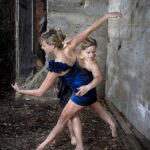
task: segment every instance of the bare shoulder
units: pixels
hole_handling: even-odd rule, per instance
[[[88,70],[92,71],[90,72],[100,71],[101,70],[99,65],[97,61],[95,59],[91,61],[89,61],[89,64],[87,64],[89,68]]]
[[[98,66],[98,64],[96,60],[94,59],[95,60],[88,61],[88,65],[92,68],[94,66]]]
[[[59,56],[55,59],[55,63],[56,62],[64,63],[70,66],[72,66],[74,62],[76,59],[76,54],[72,53],[74,52],[69,52],[65,50],[67,49],[66,48],[62,49],[58,55]]]
[[[96,64],[94,60],[89,60],[91,61],[85,61],[84,67],[89,71],[92,71],[93,69],[94,66],[94,69]]]
[[[66,42],[64,49],[65,51],[70,52],[74,51],[75,47],[74,48],[74,44],[71,39],[70,40]]]

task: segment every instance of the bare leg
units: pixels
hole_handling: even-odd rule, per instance
[[[45,142],[42,142],[36,150],[44,150],[49,143],[53,141],[56,137],[57,136],[62,132],[65,127],[66,124],[69,119],[76,113],[81,109],[84,107],[82,106],[80,106],[74,103],[70,100],[69,101],[63,110],[59,119],[56,125],[48,136],[44,141]],[[75,150],[79,150],[81,149],[77,149]]]
[[[116,126],[112,119],[111,118],[108,114],[104,107],[98,102],[96,102],[90,105],[90,107],[104,120],[109,124],[112,132],[112,137],[117,137],[118,136]]]
[[[78,113],[77,113],[73,116],[72,120],[72,124],[74,133],[76,138],[77,144],[76,149],[74,150],[84,150],[82,136],[82,127],[80,119]]]
[[[72,145],[76,145],[77,143],[76,142],[76,138],[74,134],[72,123],[71,119],[69,119],[68,123],[67,121],[67,126],[68,126],[70,134],[71,142]]]

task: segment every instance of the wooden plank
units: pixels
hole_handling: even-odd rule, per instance
[[[112,112],[114,115],[116,119],[117,120],[124,131],[128,138],[130,143],[131,143],[134,148],[134,150],[143,150],[142,146],[141,145],[137,140],[134,135],[132,131],[130,130],[125,122],[115,107],[109,100],[106,100],[106,104],[107,104],[109,108]]]
[[[147,149],[148,150],[150,149],[150,142],[138,131],[134,128],[131,129],[141,143],[142,143],[143,147]]]
[[[150,141],[147,140],[145,136],[140,133],[129,121],[125,118],[124,119],[126,123],[129,128],[130,130],[131,128],[131,130],[134,134],[138,140],[146,150],[149,150],[150,148]]]

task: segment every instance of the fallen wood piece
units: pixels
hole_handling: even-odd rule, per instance
[[[112,103],[108,100],[106,100],[106,104],[107,104],[109,108],[112,112],[114,115],[116,119],[119,123],[122,128],[127,136],[129,141],[132,145],[133,148],[134,146],[134,150],[143,150],[142,146],[141,145],[137,140],[133,133],[129,128],[121,116],[118,111]]]
[[[150,141],[147,140],[144,135],[141,134],[129,121],[124,117],[123,117],[126,123],[129,128],[130,130],[131,128],[131,130],[134,134],[138,140],[146,150],[149,150],[150,148]]]
[[[146,147],[146,150],[149,150],[150,148],[150,142],[138,131],[136,130],[138,129],[132,128],[133,133],[135,134],[138,139],[142,144],[145,149]]]

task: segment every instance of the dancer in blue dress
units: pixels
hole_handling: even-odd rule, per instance
[[[59,119],[56,125],[48,136],[45,141],[41,143],[37,149],[38,150],[44,150],[48,144],[54,140],[56,136],[58,136],[63,130],[68,120],[71,118],[85,106],[92,104],[91,98],[93,98],[96,94],[96,92],[94,88],[97,79],[99,83],[99,78],[94,78],[93,81],[89,73],[83,74],[81,73],[85,71],[80,67],[79,66],[77,61],[76,60],[75,49],[84,39],[88,37],[88,35],[94,31],[104,22],[109,18],[119,17],[123,17],[120,13],[116,12],[112,13],[109,13],[105,15],[92,24],[92,25],[72,39],[71,39],[69,43],[64,47],[64,41],[65,37],[62,33],[61,30],[53,30],[55,29],[50,30],[46,33],[42,34],[41,38],[42,48],[45,52],[49,54],[52,53],[55,55],[55,61],[51,61],[50,64],[49,70],[50,70],[47,76],[40,87],[38,89],[32,90],[20,90],[16,83],[12,87],[18,92],[22,94],[26,94],[31,95],[40,96],[44,94],[54,82],[56,78],[60,76],[64,78],[69,86],[76,92],[77,92],[79,87],[83,85],[88,84],[88,92],[82,97],[74,95],[69,101],[63,110]],[[82,139],[79,139],[76,146],[75,150],[84,150]],[[80,77],[83,75],[88,79],[86,80],[85,81],[83,77]],[[93,102],[95,102],[95,99],[93,99]],[[79,80],[83,80],[84,81],[79,81]]]

